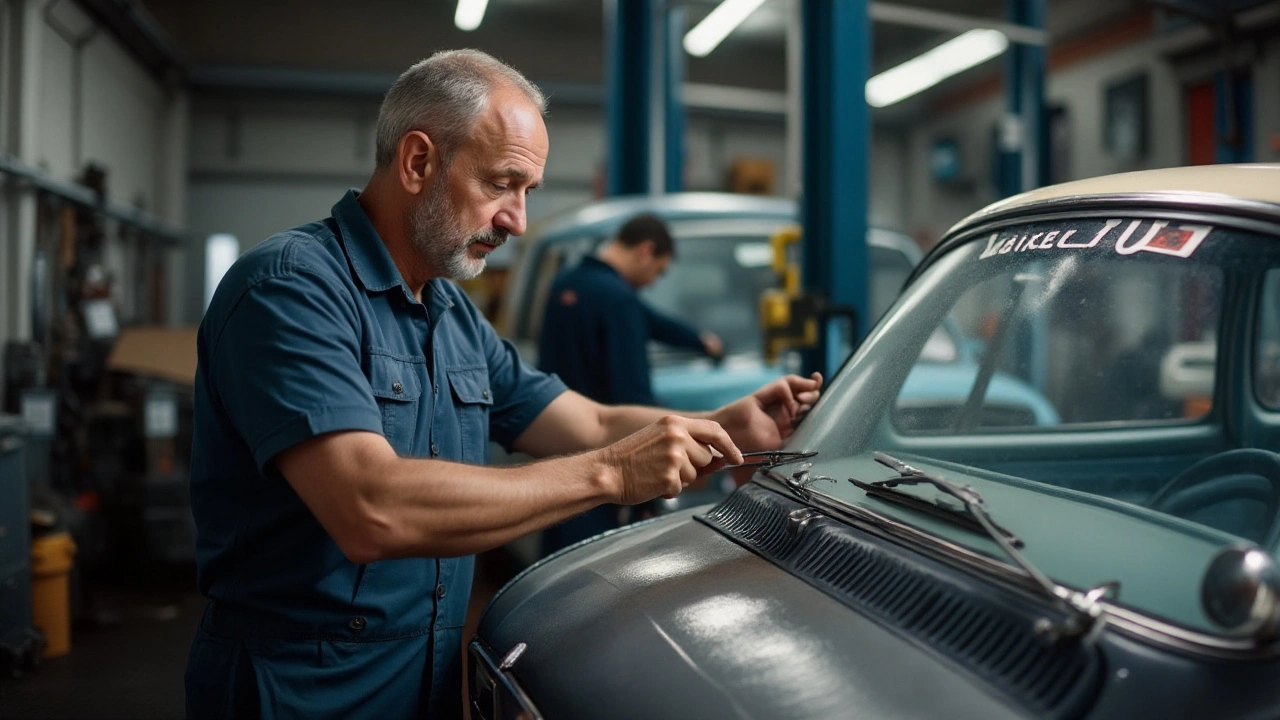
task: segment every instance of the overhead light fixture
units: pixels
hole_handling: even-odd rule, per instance
[[[685,35],[682,45],[689,54],[699,57],[704,57],[717,47],[723,39],[764,3],[765,0],[723,0],[715,9]]]
[[[950,77],[999,55],[1007,49],[1009,42],[1005,34],[993,29],[975,29],[966,32],[915,58],[879,74],[867,81],[865,90],[866,100],[873,107],[886,107],[918,93]]]
[[[455,26],[464,31],[472,31],[480,27],[489,0],[458,0],[455,15]]]

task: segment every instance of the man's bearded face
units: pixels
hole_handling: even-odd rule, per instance
[[[451,199],[446,181],[449,168],[444,168],[436,176],[427,192],[412,213],[410,219],[411,240],[416,249],[426,257],[430,265],[451,279],[463,281],[475,278],[485,269],[487,255],[508,240],[507,232],[490,227],[467,236],[462,221]]]

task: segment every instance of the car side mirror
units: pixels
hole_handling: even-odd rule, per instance
[[[1280,613],[1280,575],[1275,562],[1267,552],[1256,546],[1243,544],[1225,548],[1217,553],[1209,565],[1201,584],[1201,601],[1203,609],[1209,619],[1233,635],[1254,637],[1260,642],[1271,638],[1276,631]]]

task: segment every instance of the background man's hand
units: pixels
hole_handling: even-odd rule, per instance
[[[711,420],[697,420],[670,415],[601,450],[606,462],[616,474],[617,504],[636,504],[658,497],[672,498],[700,477],[716,471],[728,464],[738,464],[743,461],[740,452],[723,427]]]
[[[699,335],[704,347],[705,352],[708,356],[718,359],[722,357],[724,353],[724,346],[722,340],[716,335],[709,331],[703,331]]]
[[[778,448],[794,431],[797,424],[818,399],[823,381],[821,374],[815,372],[809,379],[794,375],[787,375],[764,386],[752,394],[717,410],[711,415],[727,432],[742,451],[772,450]]]

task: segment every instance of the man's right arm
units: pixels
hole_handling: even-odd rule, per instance
[[[359,563],[410,556],[441,557],[466,555],[492,548],[607,502],[634,504],[658,497],[673,497],[701,475],[719,469],[725,461],[711,452],[710,445],[722,456],[739,457],[725,430],[714,422],[673,417],[661,419],[611,445],[598,450],[517,466],[493,467],[399,457],[381,435],[368,432],[339,432],[315,437],[280,453],[273,463],[350,560]]]

